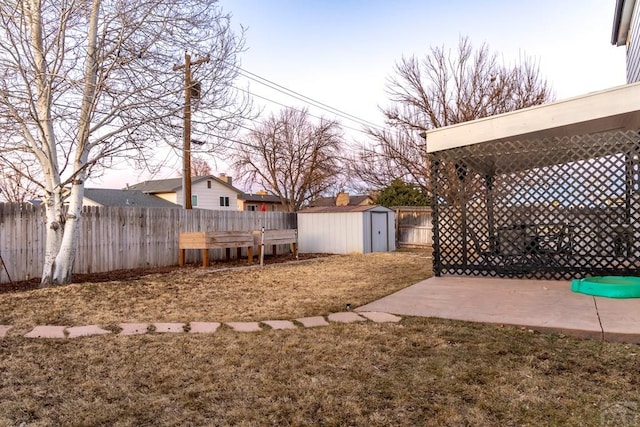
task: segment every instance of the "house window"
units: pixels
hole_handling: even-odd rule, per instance
[[[198,197],[197,195],[193,195],[191,196],[192,206],[194,207],[198,205]]]
[[[255,211],[257,210],[257,206],[255,205],[247,205],[247,211]]]
[[[207,188],[210,189],[211,189],[211,181],[207,181]]]
[[[228,207],[230,202],[229,199],[229,197],[221,196],[220,199],[220,206],[223,207]]]

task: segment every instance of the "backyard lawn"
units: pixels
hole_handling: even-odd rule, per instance
[[[52,289],[0,294],[0,324],[16,325],[6,338],[0,340],[0,426],[97,425],[327,425],[331,426],[498,425],[637,425],[640,421],[639,346],[608,343],[531,332],[525,329],[421,318],[405,318],[399,323],[330,324],[324,327],[242,333],[223,327],[214,334],[149,334],[133,336],[110,335],[60,340],[27,339],[21,335],[37,324],[74,325],[96,324],[113,329],[121,322],[271,320],[323,315],[343,310],[345,303],[359,306],[431,275],[424,253],[398,252],[390,254],[335,256],[301,263],[221,272],[194,268],[117,282],[76,284]]]

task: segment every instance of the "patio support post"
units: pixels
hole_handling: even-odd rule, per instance
[[[467,200],[466,177],[466,166],[463,162],[455,164],[457,176],[460,181],[461,189],[460,187],[461,223],[462,231],[461,229],[462,251],[462,263],[465,268],[468,267],[468,240],[467,225],[468,227],[467,218]]]
[[[439,219],[439,205],[438,201],[439,197],[439,178],[440,180],[439,171],[440,161],[433,155],[431,165],[431,182],[430,182],[432,198],[431,202],[432,210],[432,245],[433,249],[432,254],[434,275],[439,278],[442,273],[442,268],[440,254]]]
[[[497,250],[496,238],[495,233],[494,212],[493,207],[494,200],[493,199],[493,191],[494,175],[488,174],[484,176],[486,187],[486,204],[487,216],[488,228],[489,250],[491,253],[495,253]]]

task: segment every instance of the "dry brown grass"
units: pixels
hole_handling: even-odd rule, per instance
[[[152,425],[228,425],[251,426],[273,425],[428,426],[567,425],[582,426],[625,425],[640,421],[640,413],[628,412],[625,418],[614,418],[616,405],[638,410],[640,392],[637,372],[640,368],[638,347],[567,338],[549,334],[530,333],[526,330],[431,319],[405,318],[401,324],[333,324],[329,327],[243,334],[226,330],[212,335],[149,335],[128,337],[108,336],[71,340],[29,340],[18,336],[0,341],[0,425],[102,425],[129,426]]]
[[[532,333],[527,330],[433,319],[404,318],[400,324],[334,324],[321,328],[241,333],[226,329],[210,335],[154,334],[127,337],[111,335],[68,340],[31,340],[15,334],[0,340],[0,426],[99,425],[119,426],[192,425],[400,426],[593,425],[640,425],[640,347]],[[316,315],[341,310],[347,301],[358,306],[430,275],[424,254],[396,253],[322,259],[314,262],[231,272],[212,272],[194,268],[139,280],[66,286],[60,288],[0,295],[0,323],[13,323],[24,329],[36,324],[80,325],[93,323],[104,324],[137,321],[258,320]]]
[[[164,274],[146,276],[137,280],[75,284],[61,287],[17,293],[0,294],[0,324],[15,325],[14,334],[37,325],[60,325],[67,326],[97,324],[106,326],[124,322],[255,321],[273,319],[288,319],[305,316],[321,315],[344,310],[345,304],[362,305],[431,276],[430,261],[421,252],[394,252],[330,257],[296,263],[280,264],[259,268],[216,271],[199,268],[188,268]]]

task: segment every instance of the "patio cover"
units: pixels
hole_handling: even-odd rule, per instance
[[[434,226],[434,274],[524,275],[528,277],[563,279],[598,274],[634,274],[640,266],[640,195],[638,187],[640,143],[640,82],[552,103],[437,129],[427,132],[427,150],[431,155]]]
[[[497,155],[489,150],[484,154],[464,159],[466,165],[480,172],[491,175],[497,170],[506,173],[521,170],[525,164],[529,167],[543,167],[575,160],[575,150],[570,154],[569,146],[575,149],[576,145],[590,144],[588,140],[571,140],[564,137],[619,130],[623,131],[640,129],[640,83],[633,83],[556,102],[532,107],[481,119],[431,130],[426,133],[428,153],[488,142],[515,141],[536,141],[521,146],[508,153],[503,152]],[[547,152],[554,151],[555,155],[538,158],[533,154],[538,150]],[[585,159],[590,158],[588,150],[584,150]]]

